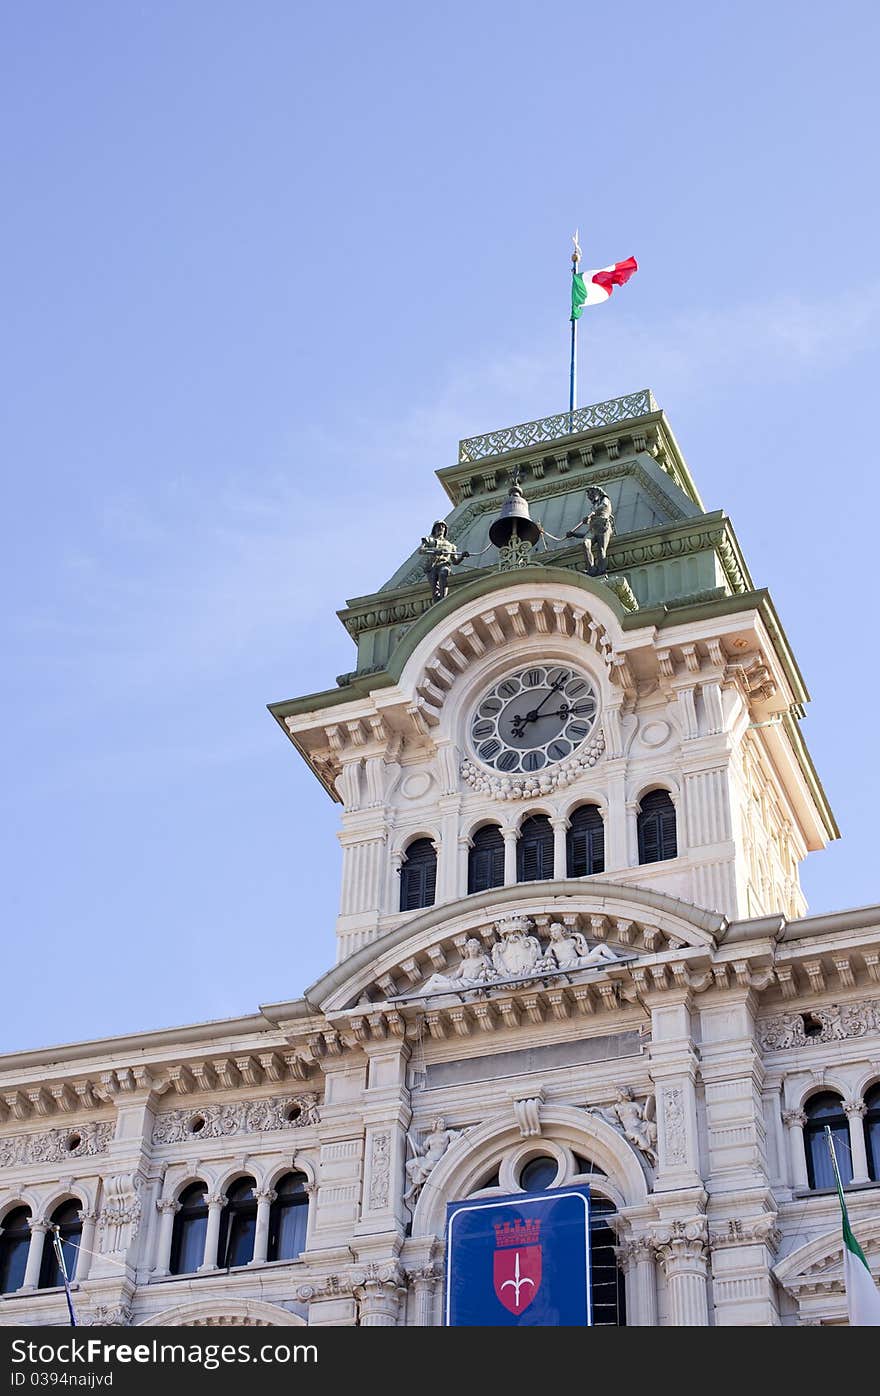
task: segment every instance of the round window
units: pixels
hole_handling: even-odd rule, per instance
[[[558,1171],[557,1161],[553,1158],[542,1156],[530,1160],[520,1172],[519,1183],[524,1190],[531,1192],[544,1190],[552,1186],[556,1179]]]

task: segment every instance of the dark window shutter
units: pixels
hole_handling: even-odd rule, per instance
[[[400,911],[408,911],[430,906],[434,904],[436,887],[436,853],[429,839],[420,839],[411,844],[406,851],[406,859],[401,868]]]
[[[571,817],[567,838],[567,876],[575,878],[604,872],[604,823],[597,807],[588,805],[579,807]]]
[[[517,872],[518,882],[546,880],[553,878],[554,850],[553,830],[546,815],[536,815],[525,820],[521,828],[517,849]]]
[[[668,792],[663,790],[653,790],[643,797],[638,822],[639,861],[643,864],[677,858],[677,838],[675,809]]]
[[[475,834],[469,856],[468,883],[468,893],[471,894],[503,885],[504,875],[504,844],[500,829],[496,826],[486,826]]]

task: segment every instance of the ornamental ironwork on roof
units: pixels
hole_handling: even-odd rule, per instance
[[[459,464],[468,463],[514,450],[526,448],[538,443],[555,441],[563,437],[641,417],[657,411],[658,406],[649,388],[633,394],[473,437],[459,442]]]

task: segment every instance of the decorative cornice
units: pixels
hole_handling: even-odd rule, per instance
[[[84,1124],[75,1128],[59,1128],[46,1132],[0,1137],[0,1168],[14,1167],[26,1164],[51,1163],[105,1153],[114,1134],[114,1124],[110,1122]]]
[[[153,1144],[165,1144],[224,1137],[240,1133],[251,1133],[303,1127],[319,1123],[320,1115],[315,1094],[308,1093],[275,1098],[211,1105],[198,1109],[194,1108],[171,1111],[157,1116],[152,1135]]]
[[[839,1040],[862,1037],[880,1032],[880,1000],[863,1000],[854,1003],[832,1004],[810,1007],[802,1013],[785,1013],[761,1020],[758,1024],[758,1037],[763,1052],[812,1047]],[[810,1032],[806,1031],[804,1018],[810,1019],[813,1025]]]

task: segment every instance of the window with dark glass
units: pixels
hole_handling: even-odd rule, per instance
[[[616,1260],[615,1249],[617,1239],[607,1219],[616,1212],[612,1201],[593,1195],[590,1202],[590,1231],[591,1287],[594,1326],[626,1326],[625,1280]]]
[[[575,810],[571,816],[566,837],[567,855],[567,875],[572,878],[596,874],[604,872],[604,824],[598,808],[592,805],[584,805]]]
[[[75,1277],[82,1227],[79,1215],[83,1203],[73,1198],[57,1207],[49,1219],[52,1226],[57,1226],[68,1281]],[[51,1231],[45,1238],[38,1288],[51,1288],[63,1285],[63,1276]]]
[[[852,1182],[852,1166],[849,1127],[841,1098],[834,1093],[826,1092],[811,1097],[804,1106],[807,1121],[804,1127],[804,1140],[809,1186],[813,1189],[835,1188],[835,1177],[825,1132],[826,1126],[830,1127],[838,1166],[843,1183]]]
[[[874,1181],[880,1181],[880,1083],[865,1094],[865,1099],[866,1112],[864,1118],[864,1127],[869,1176]]]
[[[500,829],[495,825],[482,828],[473,836],[468,862],[468,893],[472,894],[504,885],[504,842]]]
[[[406,850],[405,859],[401,869],[400,910],[404,912],[434,905],[436,882],[437,856],[431,840],[426,838],[414,841]]]
[[[194,1273],[203,1262],[208,1217],[207,1186],[203,1183],[193,1183],[180,1195],[180,1209],[175,1217],[174,1223],[170,1264],[170,1274]]]
[[[640,812],[638,816],[638,851],[640,865],[676,858],[677,851],[676,812],[669,793],[664,790],[653,790],[643,796],[640,802]]]
[[[219,1264],[224,1268],[246,1265],[253,1259],[256,1227],[257,1204],[254,1179],[248,1177],[236,1180],[227,1190],[227,1202],[222,1214],[218,1248]]]
[[[21,1287],[24,1281],[25,1270],[30,1242],[30,1210],[26,1207],[18,1207],[7,1213],[0,1224],[0,1293],[12,1293]]]
[[[517,882],[546,880],[554,878],[554,843],[553,832],[549,819],[546,815],[537,815],[527,818],[522,824],[517,845]]]
[[[595,1326],[626,1326],[625,1285],[624,1277],[618,1266],[615,1250],[618,1241],[607,1219],[617,1210],[610,1200],[593,1195],[590,1200],[590,1246],[593,1322]],[[529,1161],[520,1172],[519,1185],[526,1191],[542,1191],[554,1186],[558,1171],[556,1159],[540,1156]],[[576,1161],[582,1168],[582,1172],[602,1173],[587,1160],[576,1156]]]
[[[542,1191],[553,1186],[559,1170],[557,1160],[547,1156],[540,1156],[528,1161],[519,1174],[519,1184],[522,1189],[529,1192]]]
[[[304,1175],[297,1173],[286,1174],[275,1186],[276,1200],[271,1207],[269,1238],[267,1256],[269,1260],[295,1259],[305,1250],[308,1219],[309,1196],[307,1190],[307,1180]]]

